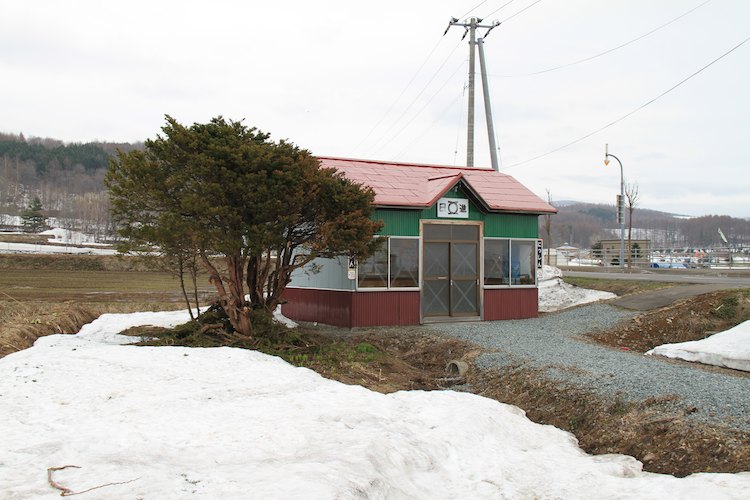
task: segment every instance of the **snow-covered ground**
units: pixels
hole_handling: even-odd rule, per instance
[[[114,255],[118,253],[114,248],[106,248],[90,246],[85,247],[73,246],[67,246],[63,244],[55,245],[44,245],[24,243],[0,242],[0,253],[13,253],[46,254],[80,254],[103,255]]]
[[[551,312],[582,304],[611,299],[617,297],[613,293],[587,289],[578,287],[565,283],[562,279],[562,272],[558,268],[545,265],[538,285],[539,289],[538,294],[539,312]]]
[[[96,487],[82,498],[124,498],[169,499],[193,495],[202,498],[707,498],[745,498],[750,488],[750,474],[696,474],[683,478],[641,472],[641,464],[627,455],[590,456],[581,451],[572,435],[551,426],[531,423],[518,408],[466,393],[407,391],[386,395],[325,379],[310,370],[292,367],[281,359],[246,350],[227,348],[136,347],[123,344],[132,340],[115,334],[135,324],[173,325],[187,319],[187,312],[105,315],[83,328],[78,335],[56,335],[40,339],[34,347],[0,359],[0,489],[5,499],[58,498],[61,494],[48,483],[48,468],[77,466],[51,472],[51,480],[74,493]]]
[[[60,228],[49,229],[38,234],[49,236],[49,245],[43,244],[16,243],[10,242],[0,242],[0,253],[23,253],[46,254],[79,254],[112,255],[117,254],[116,250],[107,245],[96,243],[93,236],[76,231]]]
[[[0,241],[0,253],[23,253],[46,254],[80,254],[113,255],[118,253],[110,245],[97,243],[93,235],[59,227],[60,220],[53,218],[46,218],[47,223],[53,227],[38,234],[48,237],[49,245],[5,242]],[[21,217],[0,214],[0,224],[21,226]],[[1,234],[26,234],[13,231],[6,231]]]
[[[58,244],[71,245],[90,245],[97,246],[104,245],[96,242],[94,236],[77,231],[57,227],[44,231],[38,234],[50,236],[52,237],[47,242]]]
[[[713,335],[703,340],[661,345],[647,352],[646,355],[656,355],[730,368],[746,371],[750,371],[750,321],[746,321],[728,330]]]

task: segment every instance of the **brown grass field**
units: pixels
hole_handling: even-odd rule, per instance
[[[104,313],[122,313],[142,311],[172,310],[186,308],[177,278],[168,272],[146,271],[143,263],[137,259],[129,261],[120,257],[25,255],[1,255],[0,260],[0,357],[30,346],[37,338],[54,333],[75,333],[84,324]],[[206,303],[211,299],[211,288],[205,284],[201,289],[201,296]]]

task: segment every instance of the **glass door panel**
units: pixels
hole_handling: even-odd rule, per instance
[[[480,229],[479,225],[447,224],[425,224],[423,232],[423,254],[422,311],[424,316],[479,316],[479,239]]]
[[[423,315],[428,316],[447,316],[450,312],[450,274],[449,259],[450,247],[448,242],[425,242],[423,263],[424,267],[423,276],[424,281],[423,298]]]
[[[478,243],[451,243],[450,261],[451,297],[451,315],[469,316],[478,314],[478,289],[477,285],[478,277]]]

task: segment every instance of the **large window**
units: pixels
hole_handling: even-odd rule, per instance
[[[358,263],[358,286],[369,288],[383,288],[387,287],[388,279],[388,255],[387,242],[384,242],[375,253],[373,253],[366,261]]]
[[[358,288],[388,288],[392,289],[405,288],[419,288],[419,238],[408,238],[388,237],[378,251],[365,261],[358,264]]]
[[[484,258],[484,285],[510,285],[510,251],[509,240],[505,239],[485,239]]]
[[[511,285],[536,285],[535,248],[536,240],[526,240],[504,239],[485,238],[484,245],[484,286]]]
[[[419,287],[419,239],[389,238],[390,276],[390,287],[396,288]]]

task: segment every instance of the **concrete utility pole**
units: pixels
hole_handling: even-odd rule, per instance
[[[479,45],[480,62],[484,97],[485,109],[491,154],[492,166],[493,170],[499,170],[492,119],[491,109],[484,56],[483,45],[484,40],[492,29],[500,24],[497,20],[490,25],[481,25],[482,19],[473,17],[462,23],[456,18],[452,18],[444,33],[444,36],[453,25],[464,27],[465,31],[462,40],[468,33],[470,37],[469,44],[470,49],[469,58],[468,92],[467,135],[467,167],[474,167],[474,131],[475,119],[474,112],[475,90],[475,46]],[[486,28],[487,31],[482,38],[476,39],[476,28]]]
[[[474,167],[474,132],[475,118],[474,114],[475,102],[475,56],[476,34],[477,18],[471,18],[469,26],[470,39],[469,42],[470,51],[469,56],[468,95],[468,111],[467,115],[468,119],[467,128],[467,167]]]
[[[478,38],[478,44],[483,92],[487,130],[490,152],[492,169],[499,172],[496,143],[494,129],[489,91],[488,84],[486,66],[484,54],[484,38]]]

